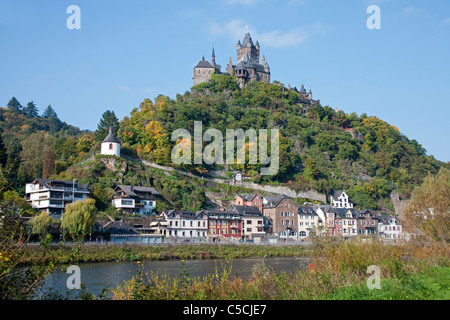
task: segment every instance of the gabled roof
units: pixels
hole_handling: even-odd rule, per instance
[[[206,214],[206,212],[202,210],[195,212],[191,211],[173,210],[164,210],[158,215],[161,216],[164,214],[168,217],[171,216],[175,216],[177,215],[185,219],[196,219],[201,215]]]
[[[317,214],[313,208],[312,207],[304,206],[300,206],[298,209],[298,214],[304,215],[308,215],[317,216]]]
[[[244,200],[248,201],[252,201],[257,195],[258,194],[237,194],[237,196],[238,196]]]
[[[217,209],[211,209],[203,211],[211,218],[210,215],[230,215],[234,216],[238,215],[241,216],[242,214],[238,212],[234,211],[221,210]]]
[[[115,189],[116,193],[118,189],[122,190],[127,196],[132,197],[137,197],[139,196],[135,192],[142,193],[150,193],[154,195],[159,195],[159,194],[154,188],[150,187],[135,186],[125,185],[118,185]]]
[[[50,188],[52,184],[56,183],[57,184],[63,184],[67,187],[73,188],[73,186],[76,191],[84,191],[89,192],[88,187],[90,186],[86,185],[82,185],[77,182],[62,180],[58,180],[39,178],[35,178],[32,182],[32,184],[38,183],[47,188]]]
[[[266,197],[266,200],[268,200],[268,203],[264,206],[267,208],[271,207],[269,208],[277,207],[282,200],[286,199],[290,199],[288,196],[284,195],[278,195],[274,197]]]
[[[346,218],[347,213],[350,211],[352,215],[352,218],[356,218],[357,214],[356,213],[353,209],[339,208],[332,207],[326,212],[335,213],[336,218]]]
[[[137,231],[132,227],[128,224],[122,221],[115,221],[114,223],[110,224],[106,227],[106,231],[110,233],[112,235],[139,235],[138,231]]]
[[[335,190],[331,191],[330,195],[336,202],[338,199],[342,194],[343,193],[345,192],[343,191],[333,191]]]
[[[232,210],[243,215],[256,215],[261,216],[262,214],[258,207],[254,206],[246,206],[234,205]]]

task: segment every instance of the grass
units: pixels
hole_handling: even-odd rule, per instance
[[[434,244],[428,246],[408,244],[399,245],[385,244],[380,242],[366,243],[359,241],[338,241],[331,239],[325,239],[316,243],[308,254],[314,266],[313,270],[299,270],[293,274],[276,272],[262,263],[254,265],[250,279],[244,280],[230,275],[232,263],[220,274],[199,278],[189,278],[189,270],[183,269],[179,278],[170,280],[157,274],[139,274],[130,281],[112,291],[113,299],[169,300],[173,299],[188,300],[332,300],[362,300],[366,299],[385,300],[449,299],[450,271],[450,262],[447,249]],[[376,264],[380,268],[382,280],[380,289],[369,290],[366,283],[369,276],[366,272],[368,266]]]
[[[168,245],[158,246],[136,245],[110,245],[106,246],[88,245],[82,246],[76,256],[75,261],[71,260],[72,263],[91,263],[100,262],[129,261],[176,260],[215,259],[230,259],[247,258],[270,257],[298,257],[307,255],[307,248],[296,246],[266,246],[244,245],[206,245]],[[24,257],[22,263],[24,265],[31,264],[38,259],[42,261],[41,248],[34,246],[25,247]],[[73,247],[67,245],[57,252],[59,255],[57,260],[61,264],[68,263],[72,257],[71,255]],[[57,251],[55,246],[54,251]]]
[[[357,285],[339,289],[331,294],[324,297],[324,299],[335,300],[450,300],[450,267],[433,267],[422,271],[418,274],[409,275],[403,278],[385,279],[381,279],[381,288],[370,290],[365,283]]]

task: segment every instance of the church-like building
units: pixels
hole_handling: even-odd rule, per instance
[[[235,65],[230,57],[226,70],[223,74],[234,74],[238,81],[238,83],[241,88],[246,86],[249,81],[262,81],[266,83],[270,83],[270,68],[263,54],[262,63],[260,63],[260,47],[259,42],[253,43],[250,33],[247,32],[242,42],[239,40],[236,47],[237,51],[237,61]],[[221,66],[215,63],[215,53],[213,48],[212,55],[212,61],[208,62],[204,58],[194,67],[194,85],[208,81],[212,73],[221,74]]]
[[[119,157],[120,157],[120,150],[121,144],[117,138],[115,136],[112,130],[112,128],[110,128],[108,134],[102,142],[101,145],[101,154],[106,155],[113,155]]]

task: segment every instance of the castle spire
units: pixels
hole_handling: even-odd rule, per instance
[[[215,66],[216,65],[215,60],[215,56],[214,47],[213,45],[212,54],[212,65]]]

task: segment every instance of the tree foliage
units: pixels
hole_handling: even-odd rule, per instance
[[[428,241],[436,241],[442,244],[448,249],[448,245],[450,238],[450,170],[446,168],[441,168],[439,172],[435,175],[428,175],[421,186],[417,187],[413,192],[405,212],[405,218],[410,231],[415,232],[419,231]]]
[[[70,204],[66,205],[64,214],[62,215],[61,222],[61,226],[65,235],[70,235],[74,241],[81,241],[84,237],[89,232],[91,227],[94,226],[96,209],[95,204],[95,200],[90,198],[85,200],[80,201],[76,201]]]

